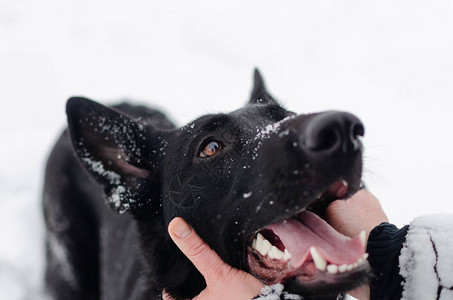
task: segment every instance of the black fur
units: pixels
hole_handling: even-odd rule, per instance
[[[164,289],[176,298],[188,298],[197,295],[205,286],[203,278],[177,248],[168,236],[167,227],[172,217],[181,216],[190,223],[201,237],[230,265],[248,271],[247,248],[253,233],[274,222],[286,219],[313,203],[317,195],[338,179],[346,179],[350,184],[349,195],[360,187],[361,169],[361,143],[356,137],[363,134],[363,127],[357,118],[347,113],[333,112],[297,115],[280,106],[266,90],[259,72],[255,70],[255,83],[250,101],[245,107],[227,114],[206,115],[178,129],[161,113],[148,108],[125,104],[109,108],[80,97],[71,98],[67,105],[69,129],[64,132],[51,154],[47,166],[43,201],[47,228],[47,265],[46,280],[49,291],[57,299],[156,299]],[[223,149],[214,157],[198,157],[201,150],[211,141],[217,141]],[[333,295],[355,285],[349,282],[334,287]],[[327,203],[316,203],[320,214]],[[298,291],[309,294],[320,289],[306,290]],[[114,210],[106,209],[105,202]]]

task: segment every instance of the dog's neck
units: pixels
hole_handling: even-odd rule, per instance
[[[161,294],[163,290],[176,299],[183,297],[187,297],[189,291],[198,291],[189,297],[194,297],[205,288],[206,284],[202,276],[186,257],[182,253],[173,242],[167,233],[167,229],[163,222],[144,219],[138,219],[137,223],[141,240],[141,246],[145,260],[147,277],[156,294]],[[181,268],[182,265],[191,266],[186,268]],[[148,250],[153,248],[153,252]],[[173,275],[178,273],[178,277]]]

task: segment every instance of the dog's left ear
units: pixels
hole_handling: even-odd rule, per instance
[[[108,203],[114,210],[121,213],[129,210],[133,215],[137,208],[145,206],[160,206],[154,202],[159,201],[158,169],[159,159],[158,148],[162,149],[166,146],[159,145],[162,138],[161,132],[153,127],[144,125],[132,119],[120,112],[84,98],[75,97],[68,100],[66,109],[70,134],[76,153],[85,167],[97,181],[103,185]]]
[[[254,104],[259,103],[266,104],[264,103],[276,102],[274,98],[270,95],[265,86],[264,81],[261,74],[257,68],[255,68],[254,71],[254,84],[249,102],[249,104]]]

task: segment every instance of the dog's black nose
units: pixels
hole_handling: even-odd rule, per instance
[[[361,121],[355,116],[349,113],[334,111],[331,111],[319,114],[308,121],[301,135],[303,147],[312,152],[335,152],[339,151],[345,153],[352,153],[358,151],[360,147],[360,143],[358,137],[364,135],[364,127]]]

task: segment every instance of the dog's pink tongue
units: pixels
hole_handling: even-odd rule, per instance
[[[295,267],[299,267],[304,263],[308,256],[310,247],[314,246],[329,263],[338,265],[355,263],[364,255],[364,248],[358,236],[352,239],[343,235],[338,232],[325,221],[312,212],[304,211],[295,218],[271,225],[266,228],[272,230],[280,239],[291,255],[291,264]]]

